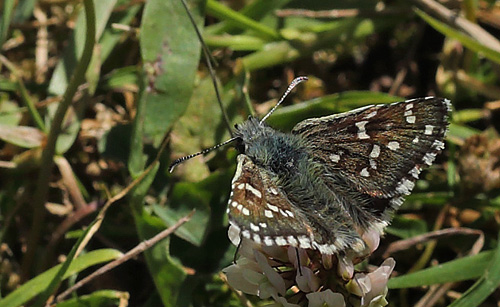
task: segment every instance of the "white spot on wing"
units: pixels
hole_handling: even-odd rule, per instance
[[[284,210],[280,209],[279,208],[280,213],[284,216],[287,217],[288,216],[286,212]]]
[[[250,223],[250,227],[252,231],[257,232],[260,230],[260,227],[252,223]]]
[[[297,246],[298,244],[298,243],[296,238],[292,236],[289,236],[288,235],[287,240],[290,245]]]
[[[419,177],[419,173],[420,175],[421,169],[417,166],[416,166],[410,170],[409,173],[413,177],[416,179],[420,178]]]
[[[311,240],[306,236],[300,236],[299,238],[298,236],[299,243],[299,247],[302,248],[307,249],[311,248]]]
[[[379,157],[380,153],[380,146],[376,144],[374,144],[371,152],[370,155],[371,158],[375,158]]]
[[[438,149],[436,150],[441,150],[443,149],[445,145],[442,141],[438,140],[435,140],[433,144],[432,143],[432,147]]]
[[[367,115],[366,114],[365,119],[368,119],[373,117],[377,115],[377,110],[375,110],[373,111]]]
[[[280,209],[276,206],[272,205],[268,203],[265,205],[270,209],[275,212],[278,212],[279,210]]]
[[[319,250],[321,254],[324,254],[329,255],[334,254],[337,250],[336,246],[329,244],[318,244],[317,242],[313,242],[313,246],[318,250]]]
[[[416,144],[420,141],[419,140],[418,136],[414,138],[412,142],[412,143]]]
[[[238,163],[236,171],[234,176],[232,180],[232,184],[234,184],[240,177],[242,173],[242,169],[243,159],[244,156],[241,157],[243,158],[239,158],[238,156]]]
[[[355,123],[356,126],[359,130],[357,135],[359,139],[369,139],[370,137],[366,132],[365,125],[369,122],[367,121],[362,121]]]
[[[427,135],[432,135],[433,130],[434,126],[432,125],[425,125],[425,130],[424,134]]]
[[[264,212],[265,216],[269,218],[273,218],[273,216],[272,212],[268,210],[264,210]]]
[[[250,239],[250,231],[248,230],[243,230],[241,233],[241,235],[245,238]]]
[[[367,168],[363,168],[360,173],[361,176],[365,177],[369,177],[370,175]]]
[[[416,117],[414,116],[407,116],[406,119],[407,122],[411,124],[414,124],[416,121]]]
[[[423,158],[424,163],[430,166],[430,164],[431,166],[434,160],[435,160],[436,154],[437,153],[426,153]]]
[[[242,211],[243,214],[249,216],[250,214],[250,212],[248,208],[243,208]]]
[[[270,246],[274,245],[274,241],[270,238],[272,237],[266,236],[264,236],[263,240],[265,245]]]
[[[252,236],[254,242],[258,243],[256,244],[261,244],[261,239],[259,235],[257,234],[253,234],[253,238]]]
[[[248,184],[246,185],[246,189],[256,196],[257,198],[261,198],[262,197],[262,193],[258,190],[253,187],[252,185]]]
[[[399,142],[395,141],[390,141],[392,142],[389,142],[387,146],[388,146],[389,149],[394,151],[398,149],[399,149],[400,145]]]
[[[414,182],[413,182],[406,178],[404,178],[398,183],[400,184],[396,187],[396,191],[400,193],[401,194],[406,195],[410,194],[414,186]]]
[[[340,155],[334,154],[330,154],[329,156],[330,160],[334,163],[337,163],[340,159]]]
[[[281,246],[286,245],[287,245],[287,242],[283,236],[276,236],[275,239],[276,244]]]
[[[263,222],[260,222],[259,225],[261,228],[267,228],[267,224]]]

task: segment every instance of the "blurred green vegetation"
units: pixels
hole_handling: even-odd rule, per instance
[[[500,275],[499,222],[500,184],[500,5],[494,1],[477,0],[447,1],[445,6],[433,0],[400,1],[337,1],[245,0],[219,1],[188,0],[188,7],[217,65],[216,74],[221,93],[222,110],[218,104],[200,42],[180,0],[34,1],[4,0],[0,7],[0,306],[43,305],[51,295],[61,293],[105,263],[121,257],[122,253],[170,226],[196,208],[193,217],[172,235],[137,257],[98,277],[64,300],[61,306],[159,306],[260,306],[264,303],[231,290],[220,271],[231,263],[236,248],[228,242],[226,207],[236,152],[230,145],[179,165],[171,175],[168,171],[170,161],[225,141],[231,136],[227,128],[243,120],[250,114],[265,115],[295,75],[306,75],[310,78],[267,120],[270,125],[285,132],[302,119],[346,111],[368,104],[393,102],[408,97],[435,95],[451,99],[454,109],[446,150],[416,184],[416,189],[399,211],[377,251],[366,262],[379,263],[387,256],[396,258],[396,277],[389,282],[391,306],[498,306]],[[428,236],[401,249],[391,249],[391,242]],[[451,234],[431,236],[433,231],[452,228]],[[108,202],[113,195],[124,196]]]

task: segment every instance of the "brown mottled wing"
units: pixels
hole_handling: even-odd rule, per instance
[[[254,164],[248,156],[240,154],[237,159],[237,170],[232,182],[232,191],[228,204],[229,222],[240,232],[240,236],[268,246],[277,245],[281,246],[288,245],[303,248],[311,248],[314,236],[312,228],[301,212],[297,211],[284,193],[273,181],[268,172]]]
[[[307,119],[297,124],[291,132],[303,137],[314,158],[325,166],[328,173],[338,175],[359,191],[378,198],[388,198],[406,195],[410,193],[421,170],[426,164],[431,165],[436,156],[444,146],[444,139],[448,124],[449,100],[440,98],[426,97],[385,105],[368,106],[345,113],[318,118]]]

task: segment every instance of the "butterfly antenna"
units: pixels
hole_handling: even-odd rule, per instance
[[[215,72],[213,68],[212,63],[217,64],[215,60],[212,56],[207,46],[206,45],[193,17],[190,12],[186,3],[185,0],[181,0],[182,3],[191,22],[200,41],[206,62],[211,78],[216,95],[218,103],[221,109],[224,119],[227,128],[232,138],[234,136],[231,128],[231,124],[222,102],[217,82],[215,75]]]
[[[277,108],[284,100],[293,89],[300,83],[308,80],[309,79],[305,76],[302,76],[295,78],[290,84],[287,89],[281,97],[277,104],[260,120],[260,124],[262,124]]]
[[[200,155],[205,154],[216,149],[234,141],[238,138],[234,137],[222,143],[216,145],[210,148],[205,149],[197,153],[191,154],[187,156],[182,157],[173,161],[169,167],[169,172],[172,173],[172,172],[177,165],[183,162],[192,158]]]

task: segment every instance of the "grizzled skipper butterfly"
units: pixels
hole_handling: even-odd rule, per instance
[[[267,246],[291,246],[307,249],[315,249],[324,255],[348,251],[361,252],[366,247],[361,235],[368,231],[375,231],[381,234],[390,221],[394,212],[402,203],[405,196],[410,194],[421,171],[427,165],[431,165],[437,155],[444,147],[444,138],[447,130],[450,100],[432,97],[412,99],[387,105],[371,105],[347,112],[318,118],[307,119],[297,124],[289,134],[277,131],[268,126],[264,122],[295,86],[308,78],[299,76],[290,85],[276,106],[262,119],[251,117],[245,122],[237,126],[233,138],[210,149],[178,159],[172,163],[170,170],[183,161],[234,141],[240,153],[237,158],[237,169],[232,183],[228,209],[230,224],[239,232],[239,236]]]

